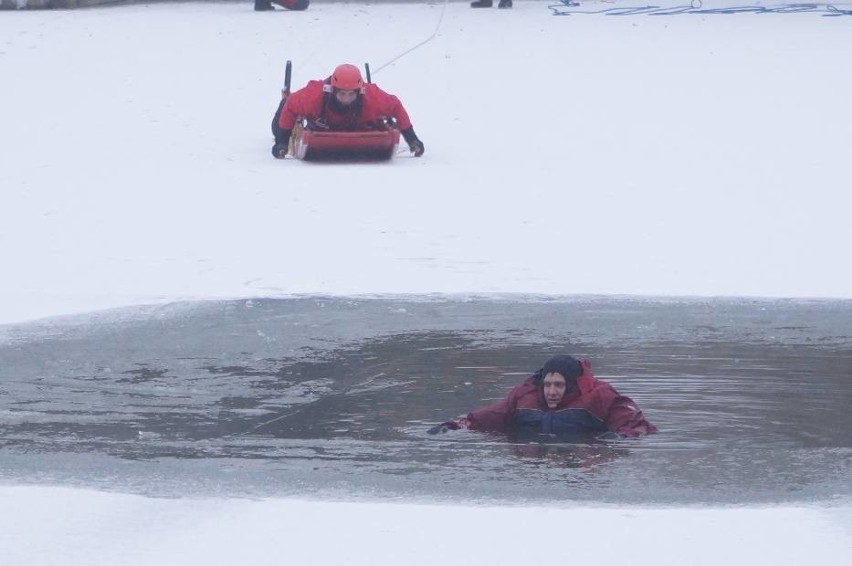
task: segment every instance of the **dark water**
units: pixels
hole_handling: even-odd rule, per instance
[[[579,500],[673,504],[841,501],[852,495],[852,301],[804,301],[583,299],[543,300],[363,300],[308,298],[182,304],[125,310],[47,323],[0,327],[0,481],[7,483],[65,484],[161,495],[291,495],[532,501]],[[466,431],[427,436],[428,425],[459,415],[498,398],[555,352],[590,357],[598,375],[635,400],[661,432],[649,438],[611,442],[545,443]]]

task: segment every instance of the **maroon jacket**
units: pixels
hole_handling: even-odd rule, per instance
[[[470,413],[464,419],[448,424],[450,428],[469,428],[474,430],[508,432],[530,432],[542,434],[568,434],[589,433],[600,434],[612,432],[631,437],[655,433],[658,429],[645,419],[641,411],[631,399],[618,393],[611,385],[594,377],[590,362],[585,359],[581,361],[584,373],[578,377],[575,386],[567,391],[557,407],[549,409],[545,401],[540,377],[532,376],[511,390],[505,399]]]
[[[298,119],[305,118],[312,120],[323,117],[331,130],[353,131],[370,129],[370,125],[384,117],[395,118],[399,131],[404,131],[412,127],[409,115],[398,98],[380,89],[377,85],[370,83],[364,85],[364,91],[361,95],[360,113],[338,114],[327,109],[326,105],[331,94],[325,92],[323,88],[327,83],[321,80],[312,80],[303,88],[292,93],[288,97],[279,116],[278,125],[282,130],[292,130]]]

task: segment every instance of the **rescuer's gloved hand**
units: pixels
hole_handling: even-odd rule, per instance
[[[282,159],[286,156],[289,150],[289,143],[291,135],[291,130],[278,130],[275,136],[275,143],[272,148],[272,154],[275,158]]]
[[[415,157],[419,157],[423,155],[425,148],[424,144],[418,139],[409,144],[410,151],[414,154]]]
[[[422,156],[425,150],[425,147],[423,143],[417,136],[414,131],[413,126],[401,132],[402,135],[408,145],[410,150],[416,158]]]
[[[272,148],[272,154],[275,158],[279,159],[283,159],[287,155],[289,147],[288,143],[283,144],[275,143]]]

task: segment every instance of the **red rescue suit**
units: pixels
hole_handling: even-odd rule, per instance
[[[641,411],[631,399],[618,393],[611,385],[594,377],[589,360],[580,360],[584,371],[576,380],[576,385],[566,393],[555,408],[549,408],[544,398],[541,379],[533,375],[511,390],[506,398],[489,406],[476,410],[454,423],[446,423],[451,428],[469,428],[474,430],[508,432],[524,432],[560,435],[589,433],[600,434],[611,432],[631,437],[655,433],[658,429],[646,420]]]
[[[412,127],[409,115],[398,98],[384,91],[374,84],[366,83],[358,101],[343,113],[334,112],[331,100],[332,96],[328,82],[319,80],[312,80],[303,88],[289,95],[279,115],[278,125],[281,130],[291,131],[299,119],[305,118],[311,121],[322,119],[331,131],[355,131],[371,129],[371,125],[376,123],[382,118],[395,118],[399,131],[405,131]]]

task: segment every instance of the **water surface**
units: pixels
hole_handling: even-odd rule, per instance
[[[372,299],[306,298],[194,303],[113,311],[103,314],[0,328],[0,481],[76,485],[160,495],[292,495],[529,501],[589,501],[667,504],[835,501],[852,496],[852,301],[653,300],[598,298],[505,300]],[[548,442],[466,431],[430,436],[427,427],[497,399],[556,352],[591,358],[596,374],[636,401],[661,433],[640,440]]]

